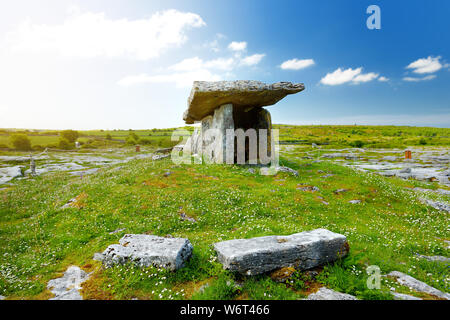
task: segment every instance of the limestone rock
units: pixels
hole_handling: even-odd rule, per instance
[[[391,293],[393,296],[395,300],[421,300],[423,299],[410,295],[406,294],[398,293],[394,291],[391,291]]]
[[[317,229],[315,230],[298,233],[287,236],[267,236],[248,239],[237,239],[220,242],[214,244],[214,248],[218,255],[218,261],[223,264],[224,268],[247,275],[255,275],[271,271],[285,267],[291,267],[302,270],[307,270],[326,263],[332,262],[341,257],[345,256],[348,252],[349,247],[345,236],[323,229]]]
[[[0,295],[0,300],[4,300],[7,298],[4,296]]]
[[[348,294],[342,293],[323,287],[316,292],[309,295],[306,300],[358,300],[357,298],[353,296]]]
[[[354,204],[358,204],[362,202],[361,200],[350,200],[349,203]]]
[[[184,262],[191,256],[193,248],[188,239],[180,238],[166,238],[152,235],[136,234],[127,234],[116,244],[110,245],[103,253],[103,263],[108,267],[117,264],[123,264],[129,262],[133,262],[143,267],[153,266],[165,268],[171,270],[176,270],[184,266]]]
[[[450,294],[441,291],[430,286],[425,283],[414,278],[401,272],[397,271],[393,271],[388,274],[388,276],[395,278],[400,284],[408,287],[416,291],[433,295],[445,299],[450,300]]]
[[[417,254],[418,257],[424,259],[425,259],[432,262],[441,262],[450,263],[450,258],[449,258],[442,256],[429,256]]]
[[[237,108],[246,110],[250,108],[268,106],[276,103],[287,95],[296,93],[304,90],[304,85],[300,83],[294,84],[287,82],[280,82],[272,84],[266,84],[260,81],[242,80],[236,81],[219,81],[215,82],[201,81],[194,81],[192,90],[188,99],[188,108],[183,115],[183,119],[186,123],[191,124],[195,121],[200,121],[205,117],[212,114],[217,107],[226,104],[232,104]]]
[[[47,287],[55,296],[49,300],[83,300],[78,290],[81,289],[81,284],[89,278],[89,274],[82,270],[76,266],[70,266],[61,278],[52,279],[48,282]]]

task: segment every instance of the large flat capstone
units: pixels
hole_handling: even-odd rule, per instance
[[[123,264],[129,262],[133,262],[141,266],[147,267],[152,266],[160,267],[171,270],[176,270],[184,266],[185,261],[191,256],[193,248],[189,240],[182,238],[166,238],[152,235],[132,234],[127,234],[119,240],[119,244],[110,245],[102,254],[103,263],[108,267],[117,264]]]
[[[305,270],[334,261],[346,255],[349,249],[346,236],[323,229],[317,229],[315,230],[298,233],[287,236],[267,236],[248,239],[236,239],[217,243],[213,246],[218,255],[218,261],[223,264],[224,268],[247,275],[255,275],[285,267],[293,267],[301,270]]]
[[[304,90],[304,85],[301,83],[294,84],[289,82],[279,82],[272,84],[267,84],[259,81],[245,80],[239,80],[237,81],[218,81],[214,82],[202,81],[194,81],[192,90],[188,99],[188,108],[182,116],[186,123],[191,124],[195,121],[199,121],[208,115],[212,115],[215,109],[226,104],[232,104],[235,109],[246,109],[254,107],[261,107],[275,104],[289,94],[293,94]]]

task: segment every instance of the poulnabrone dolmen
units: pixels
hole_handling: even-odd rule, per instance
[[[201,130],[196,128],[193,134],[185,143],[183,151],[187,153],[200,155],[209,162],[222,163],[249,163],[253,164],[260,163],[266,164],[270,161],[272,141],[273,137],[271,133],[272,126],[270,113],[263,107],[273,105],[288,95],[303,91],[305,86],[301,83],[295,84],[288,82],[280,82],[268,84],[258,81],[240,81],[221,81],[215,82],[195,81],[188,100],[188,107],[183,116],[183,120],[188,124],[192,124],[196,122],[201,122]]]

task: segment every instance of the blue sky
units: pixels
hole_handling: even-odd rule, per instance
[[[0,1],[0,127],[38,128],[111,129],[115,128],[128,129],[173,127],[183,125],[182,117],[192,80],[226,80],[249,79],[267,82],[288,81],[305,83],[306,91],[286,98],[274,106],[268,107],[274,123],[305,124],[387,124],[450,127],[450,2],[445,0],[423,1],[249,1],[71,1],[57,0],[26,1]],[[381,30],[368,30],[366,9],[373,3],[381,8]]]

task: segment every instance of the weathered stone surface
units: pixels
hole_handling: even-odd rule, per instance
[[[397,271],[393,271],[388,274],[388,276],[395,278],[400,284],[408,287],[416,291],[433,295],[445,299],[450,300],[450,295],[430,286],[425,283],[414,278],[401,272]]]
[[[201,81],[194,81],[192,90],[188,99],[188,108],[183,115],[183,119],[186,123],[191,124],[195,121],[200,121],[205,117],[212,114],[217,107],[227,104],[233,104],[236,108],[243,109],[273,105],[286,96],[304,90],[304,85],[300,83],[294,84],[287,82],[280,82],[272,84],[266,84],[260,81],[242,80],[236,81],[219,81],[215,82]]]
[[[49,300],[83,300],[78,290],[81,289],[81,284],[89,278],[89,274],[82,270],[76,266],[70,266],[61,278],[52,279],[48,282],[47,287],[55,296]]]
[[[394,291],[391,291],[391,293],[393,296],[395,300],[421,300],[423,299],[410,295],[406,294],[398,293]]]
[[[103,253],[103,263],[108,267],[117,264],[123,264],[129,262],[133,262],[141,266],[153,266],[165,268],[171,270],[176,270],[184,266],[184,262],[191,256],[193,247],[188,239],[180,238],[166,238],[152,235],[134,234],[127,234],[116,244],[110,245]]]
[[[420,198],[420,201],[432,207],[437,210],[442,211],[450,212],[450,205],[447,205],[449,204],[443,202],[426,199]]]
[[[354,204],[358,204],[362,202],[361,200],[350,200],[349,203]]]
[[[7,298],[4,296],[0,295],[0,300],[4,300]]]
[[[449,258],[442,256],[429,256],[417,254],[418,257],[432,262],[439,262],[450,263],[450,258]]]
[[[306,299],[307,300],[358,300],[357,298],[353,296],[348,294],[342,293],[323,287],[316,292],[309,295]]]
[[[323,229],[317,229],[310,231],[294,234],[287,236],[268,236],[249,239],[238,239],[221,242],[214,244],[214,248],[218,255],[218,261],[222,263],[225,269],[238,272],[247,275],[255,275],[285,267],[293,267],[297,269],[304,270],[310,269],[323,264],[334,261],[340,257],[345,256],[348,252],[348,244],[345,236]]]

